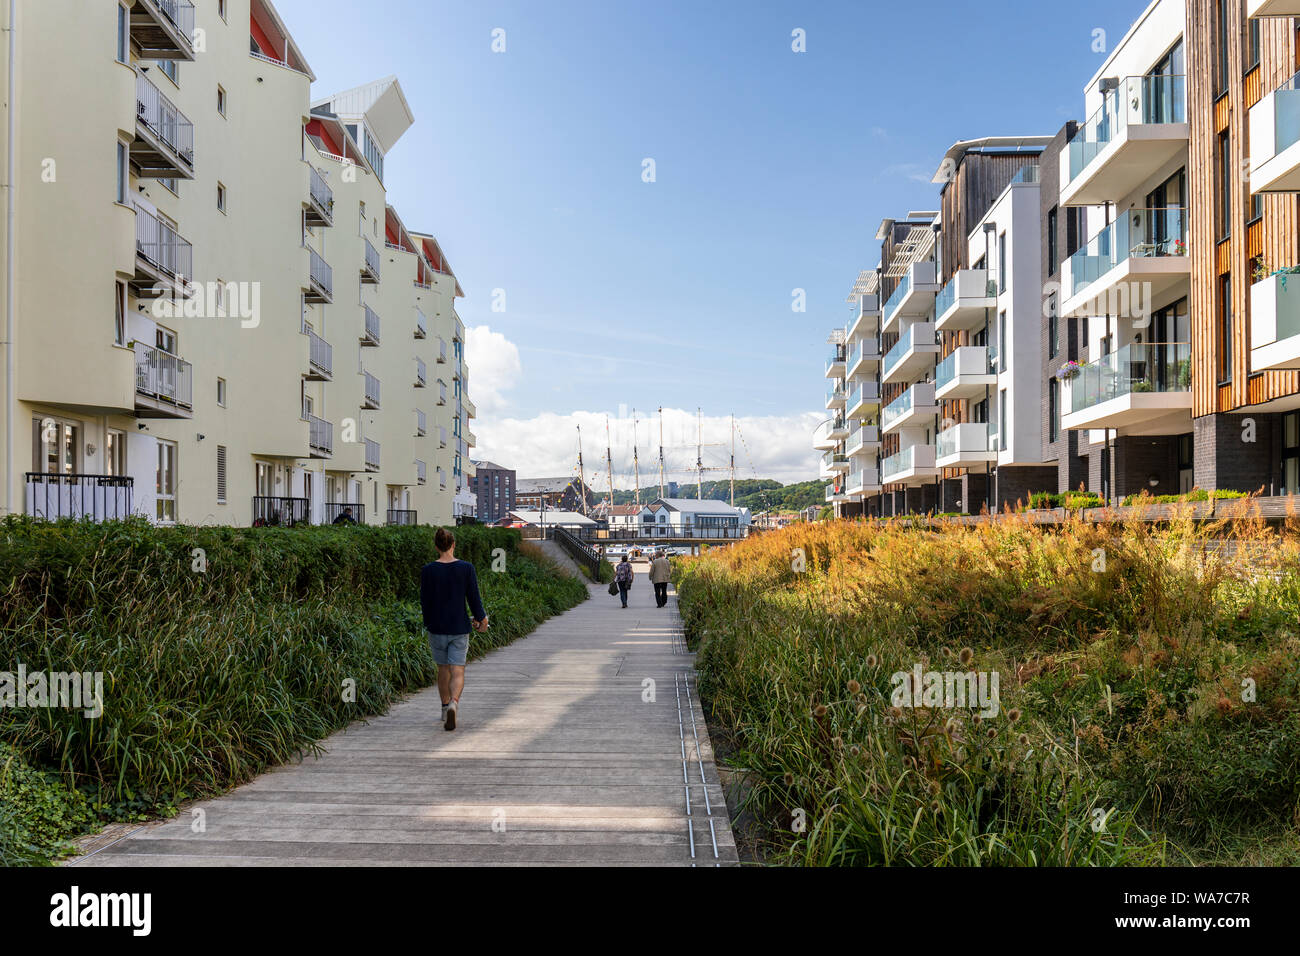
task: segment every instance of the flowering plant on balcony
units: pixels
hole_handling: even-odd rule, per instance
[[[1077,361],[1071,360],[1065,363],[1056,373],[1057,379],[1061,381],[1068,381],[1073,379],[1079,375],[1083,368]]]
[[[1185,256],[1187,253],[1186,241],[1180,238],[1174,240],[1172,244],[1172,254],[1175,256]]]

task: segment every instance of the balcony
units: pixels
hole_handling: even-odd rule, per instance
[[[1300,192],[1300,73],[1261,99],[1249,112],[1249,130],[1251,149],[1250,189],[1254,192]]]
[[[136,374],[135,412],[138,418],[165,418],[188,419],[193,417],[192,408],[193,372],[191,364],[174,355],[140,342],[134,343]]]
[[[425,462],[421,460],[416,460],[415,462],[417,473],[417,484],[422,485],[426,484],[427,478],[427,467]]]
[[[831,409],[843,410],[847,398],[845,387],[836,385],[827,391],[826,408]]]
[[[309,523],[310,505],[309,500],[304,497],[268,496],[253,496],[252,501],[252,523],[253,527],[270,526],[287,526],[303,525]]]
[[[850,469],[850,463],[847,455],[841,453],[829,452],[822,456],[822,465],[823,477],[828,477],[833,474],[840,474],[847,473]]]
[[[447,403],[447,385],[442,381],[438,379],[439,398],[438,396],[437,406],[445,406]]]
[[[426,387],[427,371],[427,365],[422,359],[416,358],[416,370],[414,387],[421,388]]]
[[[845,502],[849,501],[846,489],[842,483],[837,482],[826,486],[825,493],[825,502]]]
[[[935,366],[939,350],[934,325],[928,322],[918,322],[908,327],[884,357],[882,381],[887,384],[912,381]]]
[[[988,323],[989,311],[997,307],[997,291],[996,284],[984,269],[967,269],[958,271],[938,295],[935,302],[935,326],[938,331],[954,331],[978,329]]]
[[[360,273],[362,284],[377,284],[380,280],[380,253],[368,239],[363,239],[364,245],[364,258]]]
[[[363,333],[359,338],[360,344],[364,347],[375,347],[380,345],[380,319],[376,312],[368,305],[363,305]]]
[[[446,448],[447,444],[447,430],[445,426],[438,426],[439,432],[439,449]]]
[[[195,60],[195,53],[192,43],[195,27],[195,10],[191,0],[134,0],[130,9],[130,33],[132,41],[139,47],[141,58],[147,60]]]
[[[1275,274],[1253,285],[1250,292],[1251,316],[1251,368],[1256,371],[1300,369],[1300,275],[1286,272]]]
[[[863,468],[849,473],[844,486],[845,495],[851,496],[869,494],[877,492],[881,489],[881,485],[877,468],[873,466],[868,468]]]
[[[308,370],[305,377],[309,380],[316,381],[332,381],[332,347],[327,341],[310,329],[304,329],[308,342]]]
[[[333,450],[333,428],[331,423],[304,411],[304,418],[309,422],[309,442],[310,458],[328,458],[332,456]]]
[[[1066,205],[1096,205],[1117,201],[1131,193],[1163,166],[1188,151],[1189,131],[1186,114],[1186,84],[1184,76],[1139,76],[1120,79],[1117,89],[1106,94],[1104,103],[1067,144],[1062,163],[1061,204]]]
[[[862,375],[871,374],[879,364],[881,357],[877,340],[873,338],[861,340],[851,351],[846,365],[848,378],[852,379]]]
[[[332,269],[318,253],[310,247],[305,247],[308,256],[307,279],[306,283],[303,287],[305,301],[311,303],[332,303]]]
[[[477,411],[476,406],[466,393],[462,400],[463,407],[467,418],[477,418]]]
[[[987,388],[996,387],[997,375],[989,349],[984,346],[962,346],[957,348],[941,361],[936,371],[935,382],[935,398],[941,400],[966,399],[985,396]]]
[[[332,525],[365,524],[365,508],[363,504],[358,502],[325,502],[323,510],[324,523]]]
[[[169,225],[145,210],[136,208],[136,253],[135,274],[131,284],[139,297],[158,296],[168,293],[184,296],[188,294],[187,283],[193,276],[193,247]]]
[[[960,423],[939,433],[936,440],[935,464],[938,469],[966,467],[996,462],[998,456],[988,422]]]
[[[438,364],[446,364],[447,360],[447,351],[446,342],[440,337],[438,340],[438,354],[436,360]]]
[[[1177,434],[1191,430],[1191,351],[1188,343],[1142,343],[1128,345],[1085,366],[1070,382],[1069,412],[1062,419],[1064,429],[1123,428],[1126,434],[1139,435]]]
[[[417,307],[416,310],[416,323],[414,333],[414,339],[424,339],[427,335],[427,318],[424,312]],[[443,360],[445,361],[445,355]]]
[[[308,183],[307,198],[303,201],[304,216],[308,225],[328,227],[333,225],[334,200],[332,191],[326,183],[324,178],[314,166],[308,164]]]
[[[899,484],[912,485],[921,484],[938,476],[939,471],[935,464],[935,446],[926,444],[917,444],[904,449],[897,454],[884,459],[881,466],[881,479],[884,484]]]
[[[1187,215],[1179,206],[1158,209],[1129,209],[1066,260],[1062,273],[1062,317],[1110,315],[1120,318],[1147,319],[1155,303],[1190,284],[1190,260],[1186,235]]]
[[[911,386],[897,399],[883,409],[881,421],[882,431],[886,434],[904,428],[925,426],[930,424],[937,411],[934,394],[934,384],[923,382]]]
[[[364,391],[363,408],[372,409],[380,409],[380,381],[375,376],[368,372],[363,372],[364,378]]]
[[[386,524],[392,526],[413,526],[417,524],[417,512],[412,510],[388,509],[386,515]]]
[[[814,433],[813,448],[819,451],[828,451],[834,449],[842,439],[834,437],[832,437],[831,431],[833,422],[823,422]],[[842,423],[842,419],[838,420]]]
[[[879,386],[874,382],[865,382],[852,389],[846,402],[846,417],[850,420],[858,419],[868,412],[872,408],[880,405]]]
[[[847,357],[843,346],[834,349],[827,362],[826,366],[825,377],[833,379],[840,379],[844,377],[846,373],[846,361]]]
[[[96,522],[128,519],[132,514],[133,479],[127,476],[95,474],[63,474],[30,472],[25,475],[26,494],[25,514],[31,517],[55,520],[66,518]]]
[[[472,448],[477,447],[477,439],[475,434],[472,430],[466,429],[465,434],[465,441],[467,448]]]
[[[427,417],[425,412],[421,409],[416,409],[416,437],[424,437],[427,433]]]
[[[895,290],[884,306],[884,332],[897,331],[898,319],[903,316],[922,318],[929,315],[939,289],[935,277],[935,266],[933,262],[926,261],[911,264],[901,278]]]
[[[151,82],[141,73],[137,78],[137,110],[135,136],[129,148],[131,160],[141,178],[171,178],[194,179],[194,128],[189,119]]]
[[[1300,0],[1246,0],[1246,16],[1250,18],[1295,16],[1300,16]]]
[[[880,305],[878,296],[873,294],[869,295],[864,294],[858,297],[858,311],[847,330],[847,337],[850,341],[858,336],[873,334],[877,331],[880,315]]]
[[[851,432],[845,444],[845,454],[851,458],[873,452],[879,448],[881,441],[879,429],[875,426],[869,426],[863,425]]]
[[[366,471],[378,471],[380,468],[380,446],[378,442],[368,438],[364,438],[364,444],[365,448],[364,453]]]

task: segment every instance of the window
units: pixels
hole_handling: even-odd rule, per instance
[[[1283,415],[1282,427],[1283,439],[1282,464],[1282,486],[1280,493],[1286,495],[1300,495],[1300,411],[1293,411]]]
[[[1007,284],[1006,238],[1006,234],[1004,231],[999,237],[998,252],[999,286],[999,292],[1005,292]]]
[[[997,343],[998,359],[998,368],[1001,373],[1007,371],[1007,352],[1009,351],[1007,340],[1007,312],[1004,310],[999,313],[999,322]]]
[[[117,163],[116,202],[120,204],[126,204],[127,199],[129,170],[128,147],[119,140],[117,146]]]
[[[223,183],[217,182],[217,206],[218,210],[224,213],[226,212],[226,188]]]
[[[227,446],[218,445],[216,449],[216,472],[217,500],[218,504],[225,504],[227,499]]]
[[[1231,191],[1233,183],[1233,172],[1230,151],[1230,140],[1228,130],[1219,135],[1217,149],[1219,202],[1217,211],[1219,216],[1218,231],[1221,240],[1231,235]]]
[[[217,89],[217,110],[220,115],[225,116],[227,108],[227,94],[223,87],[219,85]]]
[[[124,346],[127,340],[126,335],[126,288],[125,283],[118,281],[115,286],[115,331],[114,344]]]
[[[1262,193],[1253,193],[1251,196],[1250,215],[1249,222],[1253,223],[1259,220],[1263,217],[1263,205],[1264,197]]]
[[[1261,39],[1260,20],[1253,18],[1249,22],[1249,30],[1247,54],[1246,71],[1248,73],[1260,64],[1261,54]]]
[[[1054,443],[1059,440],[1060,411],[1059,394],[1060,382],[1054,377],[1048,380],[1048,414],[1049,442]]]
[[[364,235],[364,231],[366,223],[366,208],[364,202],[359,202],[359,235]]]
[[[227,0],[218,0],[218,15],[223,21],[227,19]]]
[[[32,419],[33,431],[33,471],[55,474],[73,474],[79,472],[80,426],[74,422],[57,420],[49,417],[36,417]]]
[[[126,7],[119,4],[117,20],[117,32],[116,55],[117,62],[128,64],[129,26],[129,15]]]
[[[1220,383],[1231,381],[1233,358],[1233,323],[1230,275],[1225,275],[1220,278],[1219,298],[1218,375]]]
[[[1048,212],[1047,223],[1048,276],[1055,275],[1059,266],[1058,225],[1059,207],[1054,207]]]
[[[999,395],[999,444],[1000,450],[1006,451],[1007,447],[1007,389],[1001,389]]]
[[[1059,352],[1059,321],[1057,303],[1057,294],[1054,292],[1049,294],[1047,307],[1048,311],[1048,338],[1049,358],[1054,358]]]
[[[126,460],[126,432],[109,428],[106,433],[105,460],[105,470],[108,475],[117,476],[123,476],[127,475]]]
[[[1226,93],[1228,82],[1228,27],[1229,21],[1228,12],[1229,0],[1216,0],[1216,8],[1215,12],[1216,28],[1215,47],[1216,51],[1216,94]]]
[[[155,339],[155,345],[160,350],[171,355],[177,355],[177,340],[176,333],[161,326],[156,326]]]
[[[164,523],[174,523],[176,519],[176,492],[177,482],[176,477],[177,447],[175,443],[159,439],[157,443],[157,459],[155,489],[156,505],[155,516],[158,521]]]
[[[175,195],[179,195],[178,190],[178,179],[174,178],[158,178],[156,181],[162,186]]]
[[[226,406],[227,383],[225,379],[219,377],[217,380],[216,400],[218,405],[222,407]]]
[[[160,60],[155,62],[160,72],[168,77],[174,85],[179,86],[179,72],[178,62],[173,60]]]

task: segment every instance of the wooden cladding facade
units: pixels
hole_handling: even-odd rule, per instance
[[[1245,0],[1187,0],[1186,48],[1189,143],[1189,233],[1192,274],[1190,302],[1193,350],[1193,417],[1235,410],[1300,392],[1300,372],[1250,373],[1250,289],[1259,257],[1271,268],[1300,264],[1300,198],[1295,194],[1267,194],[1262,197],[1262,218],[1256,220],[1249,184],[1249,108],[1297,72],[1297,22],[1291,18],[1258,19],[1259,43],[1258,64],[1253,63],[1251,22],[1245,17]],[[1231,360],[1224,369],[1224,314],[1230,314]],[[1219,38],[1220,4],[1227,5],[1228,36]],[[1228,216],[1224,223],[1222,187],[1229,191]],[[1221,53],[1227,57],[1226,83],[1221,82]],[[1227,169],[1221,154],[1224,136],[1227,140]],[[1230,303],[1222,302],[1226,277]]]

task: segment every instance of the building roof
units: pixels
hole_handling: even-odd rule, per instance
[[[514,470],[488,460],[471,460],[471,463],[477,468],[481,468],[489,470],[497,470],[510,471]]]
[[[655,501],[671,510],[686,513],[706,513],[736,515],[740,514],[743,510],[732,506],[725,502],[714,499],[704,499],[662,498]]]
[[[644,510],[644,506],[631,504],[629,505],[616,505],[609,509],[611,515],[635,515]]]
[[[415,120],[397,77],[390,76],[349,89],[315,101],[311,104],[312,108],[325,107],[342,118],[347,119],[364,117],[383,153],[387,154]]]
[[[1034,136],[1004,137],[987,137],[965,141],[959,141],[949,148],[933,178],[931,183],[940,184],[947,183],[951,178],[951,174],[967,153],[986,151],[1009,152],[1023,152],[1029,155],[1041,154],[1050,143],[1054,136]]]
[[[544,519],[546,525],[568,525],[595,526],[596,522],[584,515],[570,511],[546,510]],[[543,519],[542,512],[534,510],[516,510],[510,512],[510,516],[527,524],[536,525],[542,523]]]
[[[516,493],[531,494],[562,492],[571,486],[576,488],[580,485],[578,479],[573,477],[555,477],[549,478],[516,479]]]

